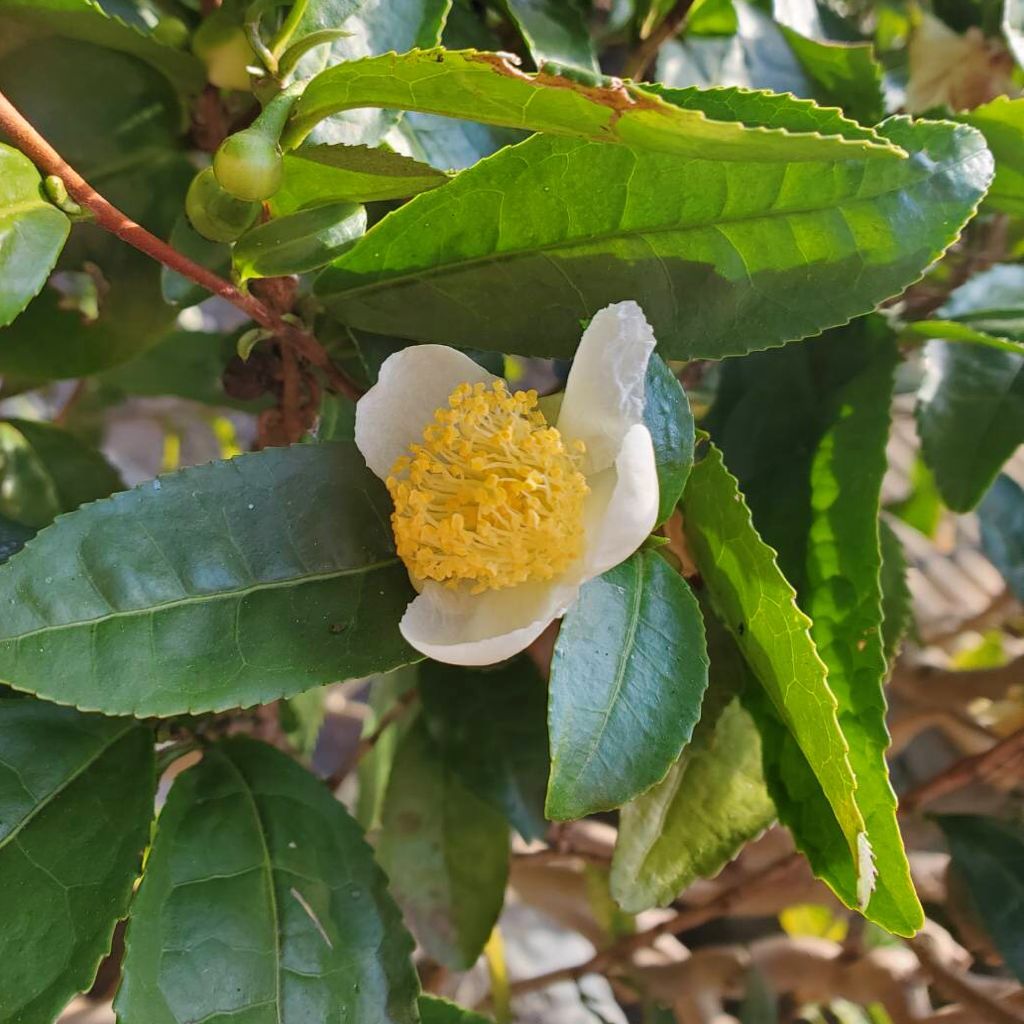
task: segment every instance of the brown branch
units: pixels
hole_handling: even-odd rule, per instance
[[[750,892],[764,885],[776,886],[802,859],[795,851],[770,864],[763,869],[746,877],[705,904],[684,908],[671,917],[650,928],[619,940],[584,962],[514,982],[510,986],[510,994],[514,996],[536,991],[563,981],[575,981],[589,974],[602,973],[619,962],[626,960],[636,951],[649,946],[663,934],[678,934],[725,915],[749,896]]]
[[[101,195],[45,140],[0,91],[0,129],[45,174],[58,176],[64,183],[70,196],[81,206],[92,213],[97,224],[128,244],[235,306],[290,345],[309,362],[323,371],[334,389],[354,400],[362,394],[357,385],[332,363],[328,355],[316,339],[284,318],[251,295],[244,293],[228,281],[180,253],[129,218]]]
[[[1005,695],[1010,686],[1024,681],[1024,654],[1000,667],[965,670],[951,670],[928,666],[915,666],[897,665],[890,685],[902,695],[923,706],[946,707],[966,704],[979,697],[998,699]]]
[[[624,70],[624,76],[636,80],[642,80],[663,44],[679,32],[695,0],[678,0],[672,8],[646,38],[642,39],[627,59]]]
[[[973,782],[989,780],[1003,774],[1016,773],[1016,778],[1024,778],[1024,726],[982,753],[959,760],[943,772],[915,787],[900,798],[901,811],[912,811],[923,805],[966,786]]]
[[[944,964],[934,952],[930,938],[924,933],[905,941],[918,958],[922,967],[931,978],[935,988],[947,998],[975,1011],[979,1019],[999,1024],[1024,1024],[1024,1017],[971,984],[963,975],[955,973]]]

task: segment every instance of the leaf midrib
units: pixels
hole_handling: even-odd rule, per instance
[[[139,723],[128,720],[120,731],[116,732],[52,790],[36,803],[15,828],[0,840],[0,852],[13,841],[34,818],[53,803],[63,792],[97,762]]]
[[[398,556],[354,568],[320,573],[305,574],[231,590],[220,591],[205,595],[193,595],[145,607],[112,612],[89,619],[77,619],[70,622],[47,625],[34,630],[0,637],[0,648],[7,644],[26,640],[36,636],[93,625],[115,619],[149,615],[159,611],[195,604],[205,604],[275,589],[372,572],[399,563]]]
[[[956,162],[932,164],[933,169],[910,181],[865,195],[852,196],[829,206],[816,206],[782,210],[768,210],[760,213],[689,224],[659,225],[630,231],[625,229],[558,240],[544,245],[489,253],[456,262],[441,264],[376,280],[349,288],[340,288],[324,293],[325,302],[341,300],[364,293],[461,271],[482,264],[495,264],[535,254],[634,237],[689,232],[825,212],[873,202],[877,199],[929,182],[939,173],[949,173],[977,157],[980,150],[963,155]],[[335,264],[325,269],[326,274],[349,269]],[[605,147],[609,144],[588,140],[587,144]],[[369,234],[360,241],[365,248]],[[379,223],[382,227],[387,222],[387,217]],[[444,208],[440,208],[433,213],[441,213]],[[479,187],[478,191],[493,190]]]

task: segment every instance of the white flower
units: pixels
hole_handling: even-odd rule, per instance
[[[523,650],[574,603],[582,584],[627,559],[644,541],[656,524],[659,494],[652,437],[643,422],[646,369],[656,341],[639,305],[622,301],[599,312],[584,333],[569,375],[555,429],[536,411],[536,392],[509,392],[505,383],[452,347],[415,344],[391,356],[381,367],[378,383],[361,398],[356,409],[355,440],[372,472],[385,480],[396,504],[392,520],[399,552],[419,593],[405,612],[399,628],[411,647],[436,660],[465,666],[497,663]]]

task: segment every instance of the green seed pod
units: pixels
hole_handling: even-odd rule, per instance
[[[197,174],[190,185],[185,202],[186,213],[194,229],[201,235],[209,240],[219,242],[234,242],[256,221],[260,211],[260,203],[240,200],[226,192],[218,183],[211,168],[207,168]]]
[[[219,184],[232,195],[240,199],[259,201],[269,198],[280,188],[283,172],[283,160],[280,149],[274,140],[255,128],[250,128],[227,137],[214,155],[213,167]]]
[[[217,10],[205,19],[193,35],[192,46],[194,54],[206,65],[208,79],[214,85],[220,88],[251,91],[250,77],[246,67],[257,62],[256,56],[242,27],[225,11]]]

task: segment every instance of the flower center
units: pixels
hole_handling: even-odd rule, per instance
[[[392,521],[398,552],[414,579],[439,581],[453,587],[470,581],[473,593],[556,577],[581,555],[583,546],[583,504],[589,488],[577,465],[585,447],[580,440],[569,446],[538,410],[536,391],[509,393],[504,380],[491,384],[460,384],[449,396],[447,408],[438,409],[423,434],[423,444],[410,444],[411,455],[398,458],[386,483],[395,505]]]

